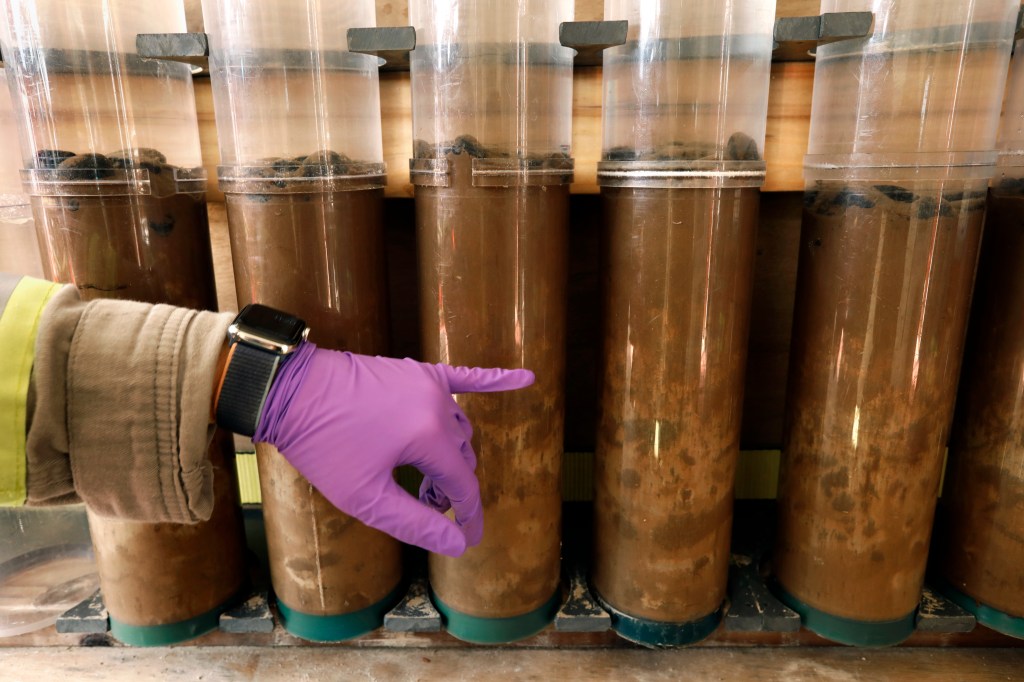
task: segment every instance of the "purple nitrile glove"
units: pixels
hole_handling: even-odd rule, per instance
[[[353,517],[400,540],[440,554],[458,556],[482,539],[483,517],[478,480],[475,475],[476,458],[471,445],[472,428],[451,393],[513,390],[531,385],[535,379],[531,371],[456,367],[319,349],[313,343],[304,343],[284,364],[270,390],[253,441],[271,444],[336,507]],[[400,465],[413,465],[426,475],[420,502],[405,492],[393,478],[393,470]],[[455,509],[454,523],[438,510]]]

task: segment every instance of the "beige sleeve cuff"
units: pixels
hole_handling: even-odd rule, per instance
[[[29,503],[66,494],[69,475],[79,496],[96,514],[149,522],[193,523],[209,519],[213,505],[213,472],[206,453],[214,429],[209,421],[217,364],[232,316],[166,306],[108,300],[79,303],[61,292],[44,315],[37,343],[36,402],[29,434]]]
[[[66,423],[66,385],[67,359],[73,334],[86,305],[80,301],[76,287],[65,287],[49,301],[41,317],[35,344],[36,351],[28,397],[26,451],[26,505],[46,505],[78,501],[71,470]]]

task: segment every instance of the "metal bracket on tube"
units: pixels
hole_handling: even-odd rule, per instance
[[[270,608],[269,596],[267,592],[258,592],[251,595],[242,603],[226,611],[219,616],[219,631],[229,633],[271,633],[274,629],[274,618]]]
[[[554,619],[555,630],[561,632],[605,632],[611,628],[611,616],[600,604],[590,591],[586,576],[585,568],[580,562],[570,568],[568,592],[565,602],[561,606]]]
[[[349,28],[347,32],[347,44],[350,52],[376,56],[384,60],[385,64],[380,67],[380,71],[409,71],[409,54],[416,46],[417,41],[415,29],[410,26],[396,27]]]
[[[873,12],[840,12],[804,17],[784,17],[776,19],[774,30],[774,61],[812,61],[817,46],[840,41],[868,37],[873,30]]]
[[[398,604],[384,616],[384,629],[393,632],[440,632],[442,628],[442,621],[440,613],[436,608],[430,598],[428,582],[425,577],[414,578],[411,583],[406,594]]]
[[[409,71],[408,52],[415,48],[416,38],[414,27],[396,27],[392,28],[352,28],[347,31],[348,51],[377,56],[385,60],[382,71]],[[136,45],[140,57],[182,62],[206,71],[209,67],[209,41],[206,33],[168,33],[164,34],[139,34],[136,39]]]
[[[600,66],[602,62],[602,51],[608,48],[621,45],[626,42],[628,29],[628,22],[624,20],[616,21],[600,21],[562,22],[559,27],[559,37],[561,45],[577,50],[574,66]]]
[[[140,57],[146,58],[161,59],[185,63],[204,71],[208,71],[209,45],[207,33],[194,32],[196,33],[174,33],[138,34],[136,38],[136,48]]]
[[[109,617],[99,589],[89,597],[59,616],[55,624],[57,632],[63,634],[73,633],[91,635],[103,635],[109,631]]]

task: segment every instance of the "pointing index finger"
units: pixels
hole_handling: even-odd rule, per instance
[[[492,392],[514,390],[527,387],[534,383],[536,375],[529,369],[508,369],[494,368],[462,367],[440,364],[436,366],[445,374],[451,393],[480,392]]]

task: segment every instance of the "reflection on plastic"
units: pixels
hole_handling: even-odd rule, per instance
[[[894,2],[890,0],[822,0],[821,12],[874,11],[876,16],[870,38],[842,41],[818,47],[808,153],[826,163],[840,162],[833,155],[864,154],[883,155],[875,164],[886,164],[884,156],[912,152],[975,152],[993,149],[1019,0],[995,0],[981,4],[972,0],[941,0],[934,2]]]
[[[574,3],[564,0],[410,0],[410,21],[417,31],[417,47],[411,54],[413,113],[413,139],[440,148],[467,134],[484,146],[517,158],[569,153],[571,143],[572,69],[574,51],[558,44],[559,23],[572,20]],[[423,156],[418,150],[413,157]]]
[[[212,309],[216,303],[206,211],[200,149],[191,76],[188,65],[139,59],[134,50],[137,33],[185,31],[182,3],[143,4],[127,0],[7,0],[8,21],[0,23],[0,35],[18,111],[25,183],[43,250],[47,278],[76,284],[83,299],[120,298]],[[208,451],[214,467],[214,511],[209,521],[193,525],[133,523],[90,515],[90,524],[105,603],[113,619],[125,625],[160,626],[185,621],[217,609],[238,593],[245,579],[242,530],[231,464],[234,446],[229,435],[220,431]]]
[[[724,600],[729,554],[734,477],[738,451],[759,200],[757,189],[602,189],[609,226],[601,412],[596,468],[594,587],[607,602],[630,615],[665,622],[692,622],[716,611]]]
[[[291,0],[203,0],[204,16],[211,46],[211,68],[221,153],[220,186],[225,191],[238,305],[257,302],[286,310],[304,319],[311,328],[310,339],[322,347],[374,355],[388,353],[388,307],[382,218],[384,182],[377,58],[347,52],[347,28],[374,26],[374,0],[323,0],[298,5]],[[348,617],[387,598],[401,579],[401,546],[394,538],[365,526],[334,507],[273,448],[260,443],[257,451],[272,581],[276,598],[295,613],[285,625],[327,640],[353,636]],[[372,627],[375,616],[357,616]]]
[[[1024,453],[1019,436],[1024,430],[1024,344],[1024,316],[1018,314],[1024,302],[1024,200],[1018,186],[1008,190],[995,187],[991,192],[958,403],[949,452],[949,460],[936,541],[939,570],[950,584],[976,601],[1019,618],[1024,616],[1024,587],[1020,579],[1024,548],[1019,532],[1024,522]]]
[[[488,618],[520,617],[542,607],[553,597],[559,581],[561,494],[560,476],[563,441],[568,194],[568,184],[474,188],[469,155],[448,156],[452,171],[450,187],[416,187],[417,225],[420,260],[424,359],[459,365],[532,369],[538,381],[527,389],[504,393],[465,395],[456,397],[473,426],[485,520],[484,541],[457,559],[431,555],[431,586],[444,603],[459,613]]]
[[[203,15],[210,42],[210,66],[222,166],[229,167],[252,167],[331,150],[363,163],[383,162],[377,57],[347,52],[347,28],[376,26],[374,0],[320,0],[301,4],[291,0],[203,0]]]
[[[89,539],[85,510],[80,504],[55,508],[0,508],[0,631],[0,637],[9,637],[34,631],[52,625],[61,614],[92,594],[98,587],[99,581]]]
[[[605,0],[606,19],[626,19],[631,23],[627,43],[604,52],[604,128],[603,161],[699,160],[758,160],[764,147],[775,0],[729,0],[714,3],[644,2],[637,0]],[[736,149],[739,131],[748,142],[743,149]]]
[[[835,616],[866,621],[895,620],[915,611],[919,600],[944,453],[951,418],[985,204],[985,180],[950,179],[944,182],[912,181],[894,185],[821,180],[809,186],[805,203],[779,494],[779,529],[773,564],[775,574],[787,591],[808,605]]]

